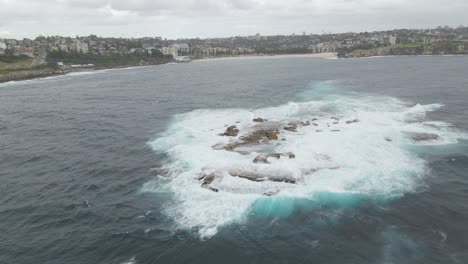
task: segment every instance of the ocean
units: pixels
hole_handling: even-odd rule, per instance
[[[303,58],[257,58],[238,60],[214,60],[90,72],[0,84],[0,263],[68,263],[113,263],[117,264],[186,263],[468,263],[468,56],[402,56],[351,59]],[[264,125],[278,129],[278,139],[263,140],[246,145],[241,141]],[[240,131],[237,137],[223,136],[228,126],[234,126]],[[267,153],[282,153],[256,164],[252,160]],[[433,135],[430,140],[418,140],[410,135]],[[261,123],[252,120],[259,117],[269,120]],[[230,144],[238,144],[235,149],[226,148]],[[207,183],[207,175],[215,175]]]

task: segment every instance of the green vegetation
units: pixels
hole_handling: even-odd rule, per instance
[[[399,44],[388,46],[391,48],[421,48],[425,46],[429,46],[432,44],[428,43],[401,43],[403,44]]]
[[[368,47],[357,46],[350,48],[343,48],[338,51],[338,57],[346,58],[347,57],[379,56],[392,55],[430,55],[453,54],[467,54],[468,52],[465,48],[465,45],[463,41],[448,40],[444,41],[440,41],[431,43],[425,43],[421,42],[415,43],[404,43],[393,45],[388,46]]]
[[[259,54],[301,54],[312,53],[312,51],[305,47],[289,48],[267,48],[261,47],[255,49],[255,52]]]
[[[152,64],[164,63],[172,59],[172,57],[165,56],[158,50],[153,50],[150,55],[148,52],[144,52],[132,54],[120,55],[96,55],[86,54],[74,52],[52,51],[47,55],[47,61],[51,63],[63,62],[65,64],[93,64],[97,67],[111,67],[131,65],[138,65],[142,62]]]
[[[4,73],[21,70],[26,70],[31,68],[32,60],[33,59],[25,56],[14,56],[6,55],[4,56],[0,56],[0,73]]]
[[[366,44],[360,44],[362,45],[358,45],[348,48],[342,48],[338,49],[337,54],[338,57],[342,58],[347,56],[345,55],[351,52],[357,51],[370,50],[379,47],[378,45]]]

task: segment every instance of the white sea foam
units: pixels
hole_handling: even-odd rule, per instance
[[[458,138],[467,136],[454,130],[447,123],[425,121],[427,112],[439,109],[439,104],[410,106],[395,98],[360,94],[335,92],[330,83],[322,83],[317,88],[303,93],[300,100],[283,105],[254,110],[238,109],[216,110],[199,110],[176,116],[167,130],[149,144],[155,151],[167,154],[168,158],[162,177],[168,179],[165,183],[148,182],[142,189],[146,192],[173,192],[175,197],[173,203],[168,204],[164,212],[176,221],[181,228],[195,228],[202,237],[209,237],[215,234],[221,226],[242,221],[250,213],[256,214],[256,210],[264,211],[266,205],[268,210],[293,210],[294,200],[301,199],[312,202],[322,198],[324,193],[341,195],[348,200],[351,194],[376,199],[397,197],[416,190],[426,172],[425,161],[409,150],[408,146],[420,144],[406,137],[401,131],[435,133],[441,136],[439,140],[423,144],[443,144],[456,143]],[[316,119],[316,125],[300,127],[297,133],[282,131],[280,137],[284,139],[250,149],[251,154],[245,155],[211,148],[217,144],[226,144],[234,139],[219,135],[227,125],[236,124],[243,135],[252,129],[254,116],[284,123]],[[288,175],[298,180],[298,184],[278,182],[255,182],[229,175],[228,171],[241,169],[269,175]],[[258,151],[268,151],[277,152],[294,152],[297,158],[272,160],[270,164],[256,164],[252,162]],[[221,190],[216,193],[200,187],[199,176],[203,173],[217,171],[223,175],[210,185]],[[267,197],[262,194],[269,191],[280,191],[274,197]],[[341,120],[336,125],[331,117],[337,117]],[[356,119],[360,122],[347,124],[346,121]]]

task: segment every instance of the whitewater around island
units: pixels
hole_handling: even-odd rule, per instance
[[[298,201],[302,204],[341,200],[366,199],[385,200],[400,197],[424,187],[424,176],[428,174],[426,162],[411,149],[418,146],[456,144],[458,139],[468,137],[448,123],[428,120],[426,114],[444,106],[437,104],[423,105],[407,103],[392,97],[349,92],[338,89],[333,82],[321,82],[299,94],[297,101],[281,105],[258,109],[202,109],[175,116],[166,131],[148,143],[155,152],[166,154],[167,159],[157,178],[145,184],[142,192],[171,192],[174,200],[166,205],[164,213],[176,222],[179,228],[196,230],[201,238],[208,238],[214,235],[225,225],[244,222],[250,215],[262,215],[268,217],[285,217],[292,213]],[[253,120],[260,117],[278,125],[278,139],[266,138],[255,144],[240,146],[239,151],[217,146],[229,146],[251,133],[259,124]],[[424,133],[438,136],[428,140],[419,141],[409,137],[407,133]],[[258,162],[258,157],[266,153],[293,153],[294,157],[279,156]],[[258,181],[241,177],[239,170],[266,176]],[[227,136],[223,134],[230,125],[239,130],[238,135]],[[209,183],[210,188],[203,188],[205,176],[215,172]],[[280,178],[285,175],[294,181],[276,181],[268,179]],[[298,124],[296,129],[286,129],[290,124]]]

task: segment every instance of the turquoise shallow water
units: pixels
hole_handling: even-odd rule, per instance
[[[468,141],[462,139],[452,144],[432,145],[407,145],[403,148],[393,148],[383,140],[341,158],[347,146],[355,147],[370,141],[345,140],[339,136],[333,141],[308,141],[311,137],[290,138],[304,144],[297,153],[309,153],[312,147],[343,146],[343,151],[332,152],[335,161],[352,161],[352,168],[359,167],[366,176],[350,182],[342,180],[362,173],[348,169],[312,178],[308,186],[322,188],[273,197],[254,197],[243,210],[218,206],[222,202],[234,201],[225,194],[206,201],[192,189],[177,189],[172,178],[162,177],[174,161],[185,161],[185,156],[155,149],[150,144],[161,138],[181,118],[188,122],[196,119],[191,114],[207,122],[206,114],[229,113],[217,120],[247,112],[285,115],[298,106],[295,116],[308,116],[315,107],[307,102],[333,101],[315,108],[324,113],[346,111],[344,103],[371,114],[377,105],[390,112],[413,110],[406,117],[422,112],[416,105],[427,106],[439,103],[441,108],[424,110],[423,122],[442,122],[450,126],[446,129],[436,124],[446,138],[457,138],[452,133],[464,133],[468,128],[468,79],[466,75],[467,57],[441,57],[401,57],[343,60],[332,60],[308,58],[211,61],[99,72],[84,75],[64,76],[16,83],[0,84],[0,230],[3,234],[0,243],[0,263],[337,263],[466,263],[468,243]],[[378,120],[394,120],[373,115],[361,116],[361,120],[369,120],[369,126],[350,131],[349,135],[373,138],[384,130]],[[200,237],[201,224],[190,225],[207,216],[219,226],[209,237]],[[377,158],[381,150],[411,158],[392,163]],[[382,164],[359,166],[366,152]],[[406,173],[409,165],[420,165],[415,177]],[[293,169],[308,167],[299,154]],[[201,156],[193,156],[193,166],[204,160]],[[203,131],[204,122],[199,122],[196,131]],[[207,134],[193,132],[198,140]],[[233,200],[241,206],[243,199]],[[180,166],[181,171],[193,168]],[[176,140],[172,146],[184,143]]]

